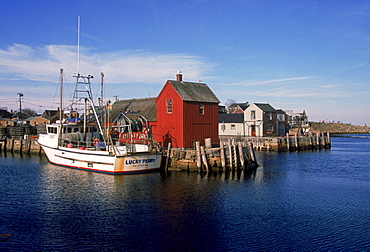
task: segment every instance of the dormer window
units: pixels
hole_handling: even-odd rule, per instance
[[[167,109],[167,113],[170,114],[171,114],[173,110],[172,107],[172,99],[167,99],[166,105]]]

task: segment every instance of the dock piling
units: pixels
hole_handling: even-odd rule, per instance
[[[168,164],[170,156],[171,144],[172,143],[168,143],[167,151],[166,160],[165,167],[165,171],[169,170],[168,169]]]
[[[240,165],[242,169],[243,168],[245,167],[245,163],[243,149],[241,142],[238,142],[238,149],[240,161]]]
[[[209,171],[209,168],[205,152],[204,147],[205,146],[200,146],[201,158],[203,162],[203,164],[207,172]]]
[[[199,170],[200,170],[202,166],[201,157],[200,142],[198,141],[195,142],[196,146],[196,154],[197,166]]]
[[[226,169],[226,166],[225,153],[223,142],[224,141],[220,141],[220,152],[221,164],[222,168],[225,172]]]

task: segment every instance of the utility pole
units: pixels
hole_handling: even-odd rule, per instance
[[[18,118],[18,119],[22,119],[22,107],[21,103],[22,101],[23,93],[19,93],[17,94],[19,97],[19,102],[20,112]]]

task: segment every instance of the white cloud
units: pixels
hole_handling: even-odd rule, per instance
[[[362,63],[363,64],[360,64],[344,68],[339,71],[347,71],[352,70],[358,68],[360,68],[366,65]]]
[[[215,66],[200,57],[183,54],[172,54],[139,50],[132,50],[97,53],[88,48],[81,48],[80,65],[80,73],[84,75],[94,75],[98,80],[101,72],[105,75],[104,83],[111,85],[104,95],[108,97],[119,94],[121,98],[134,97],[151,94],[155,96],[167,79],[176,79],[175,74],[180,69],[184,75],[184,80],[194,81],[200,79],[206,79],[206,75]],[[30,99],[37,100],[36,105],[28,104],[34,109],[38,109],[41,104],[45,108],[56,107],[58,102],[55,101],[55,97],[58,93],[57,87],[60,69],[63,68],[64,72],[65,92],[64,96],[66,100],[73,95],[74,81],[73,75],[77,72],[77,46],[51,45],[35,48],[24,45],[16,44],[6,49],[0,49],[0,86],[3,90],[0,95],[0,106],[7,106],[11,108],[16,108],[16,94],[20,92],[24,93],[24,101],[25,105]],[[124,95],[116,91],[125,89]],[[96,84],[100,81],[96,80],[92,84]],[[121,86],[118,84],[134,84]]]
[[[338,88],[344,85],[334,84],[323,84],[325,85],[320,85],[319,88],[324,88],[329,89]]]
[[[339,87],[341,85],[324,85],[320,86],[312,85],[301,86],[297,84],[295,87],[285,85],[283,86],[279,86],[275,88],[270,88],[262,90],[231,90],[222,92],[222,93],[231,95],[240,96],[244,95],[245,96],[256,96],[268,98],[270,97],[285,98],[305,98],[303,97],[312,98],[334,98],[353,97],[359,94],[352,92],[348,92],[348,90],[331,90],[335,87]]]
[[[299,77],[292,77],[288,78],[276,79],[260,81],[254,81],[250,80],[250,81],[241,82],[225,84],[223,85],[236,86],[255,86],[260,85],[273,84],[283,82],[288,82],[300,80],[303,80],[315,78],[318,76],[301,76]]]
[[[181,54],[170,54],[145,51],[118,51],[106,53],[93,53],[91,49],[81,48],[80,65],[80,73],[83,74],[99,75],[101,71],[105,73],[107,83],[157,83],[162,85],[167,78],[174,79],[177,71],[180,70],[184,73],[184,78],[191,80],[203,79],[208,70],[209,72],[214,65],[207,62],[202,58],[196,56]],[[57,78],[60,68],[63,68],[66,75],[72,75],[77,72],[77,49],[75,46],[55,45],[49,45],[39,48],[33,48],[25,45],[15,44],[5,50],[0,50],[0,73],[4,76],[1,78],[21,78],[36,81],[58,82]]]

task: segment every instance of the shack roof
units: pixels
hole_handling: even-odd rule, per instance
[[[253,103],[258,107],[263,111],[266,112],[276,112],[276,111],[270,104],[262,103]]]
[[[112,116],[112,120],[114,120],[119,113],[122,112],[138,112],[142,115],[149,121],[156,121],[156,102],[155,104],[156,97],[152,97],[150,98],[144,98],[134,99],[120,100],[115,102],[112,107],[113,109]]]
[[[242,113],[233,113],[231,114],[219,114],[219,123],[243,123],[244,121],[244,114]]]
[[[172,86],[181,98],[183,101],[194,102],[215,103],[220,103],[219,99],[216,96],[212,91],[207,85],[208,84],[191,82],[180,81],[168,80],[168,81]]]

